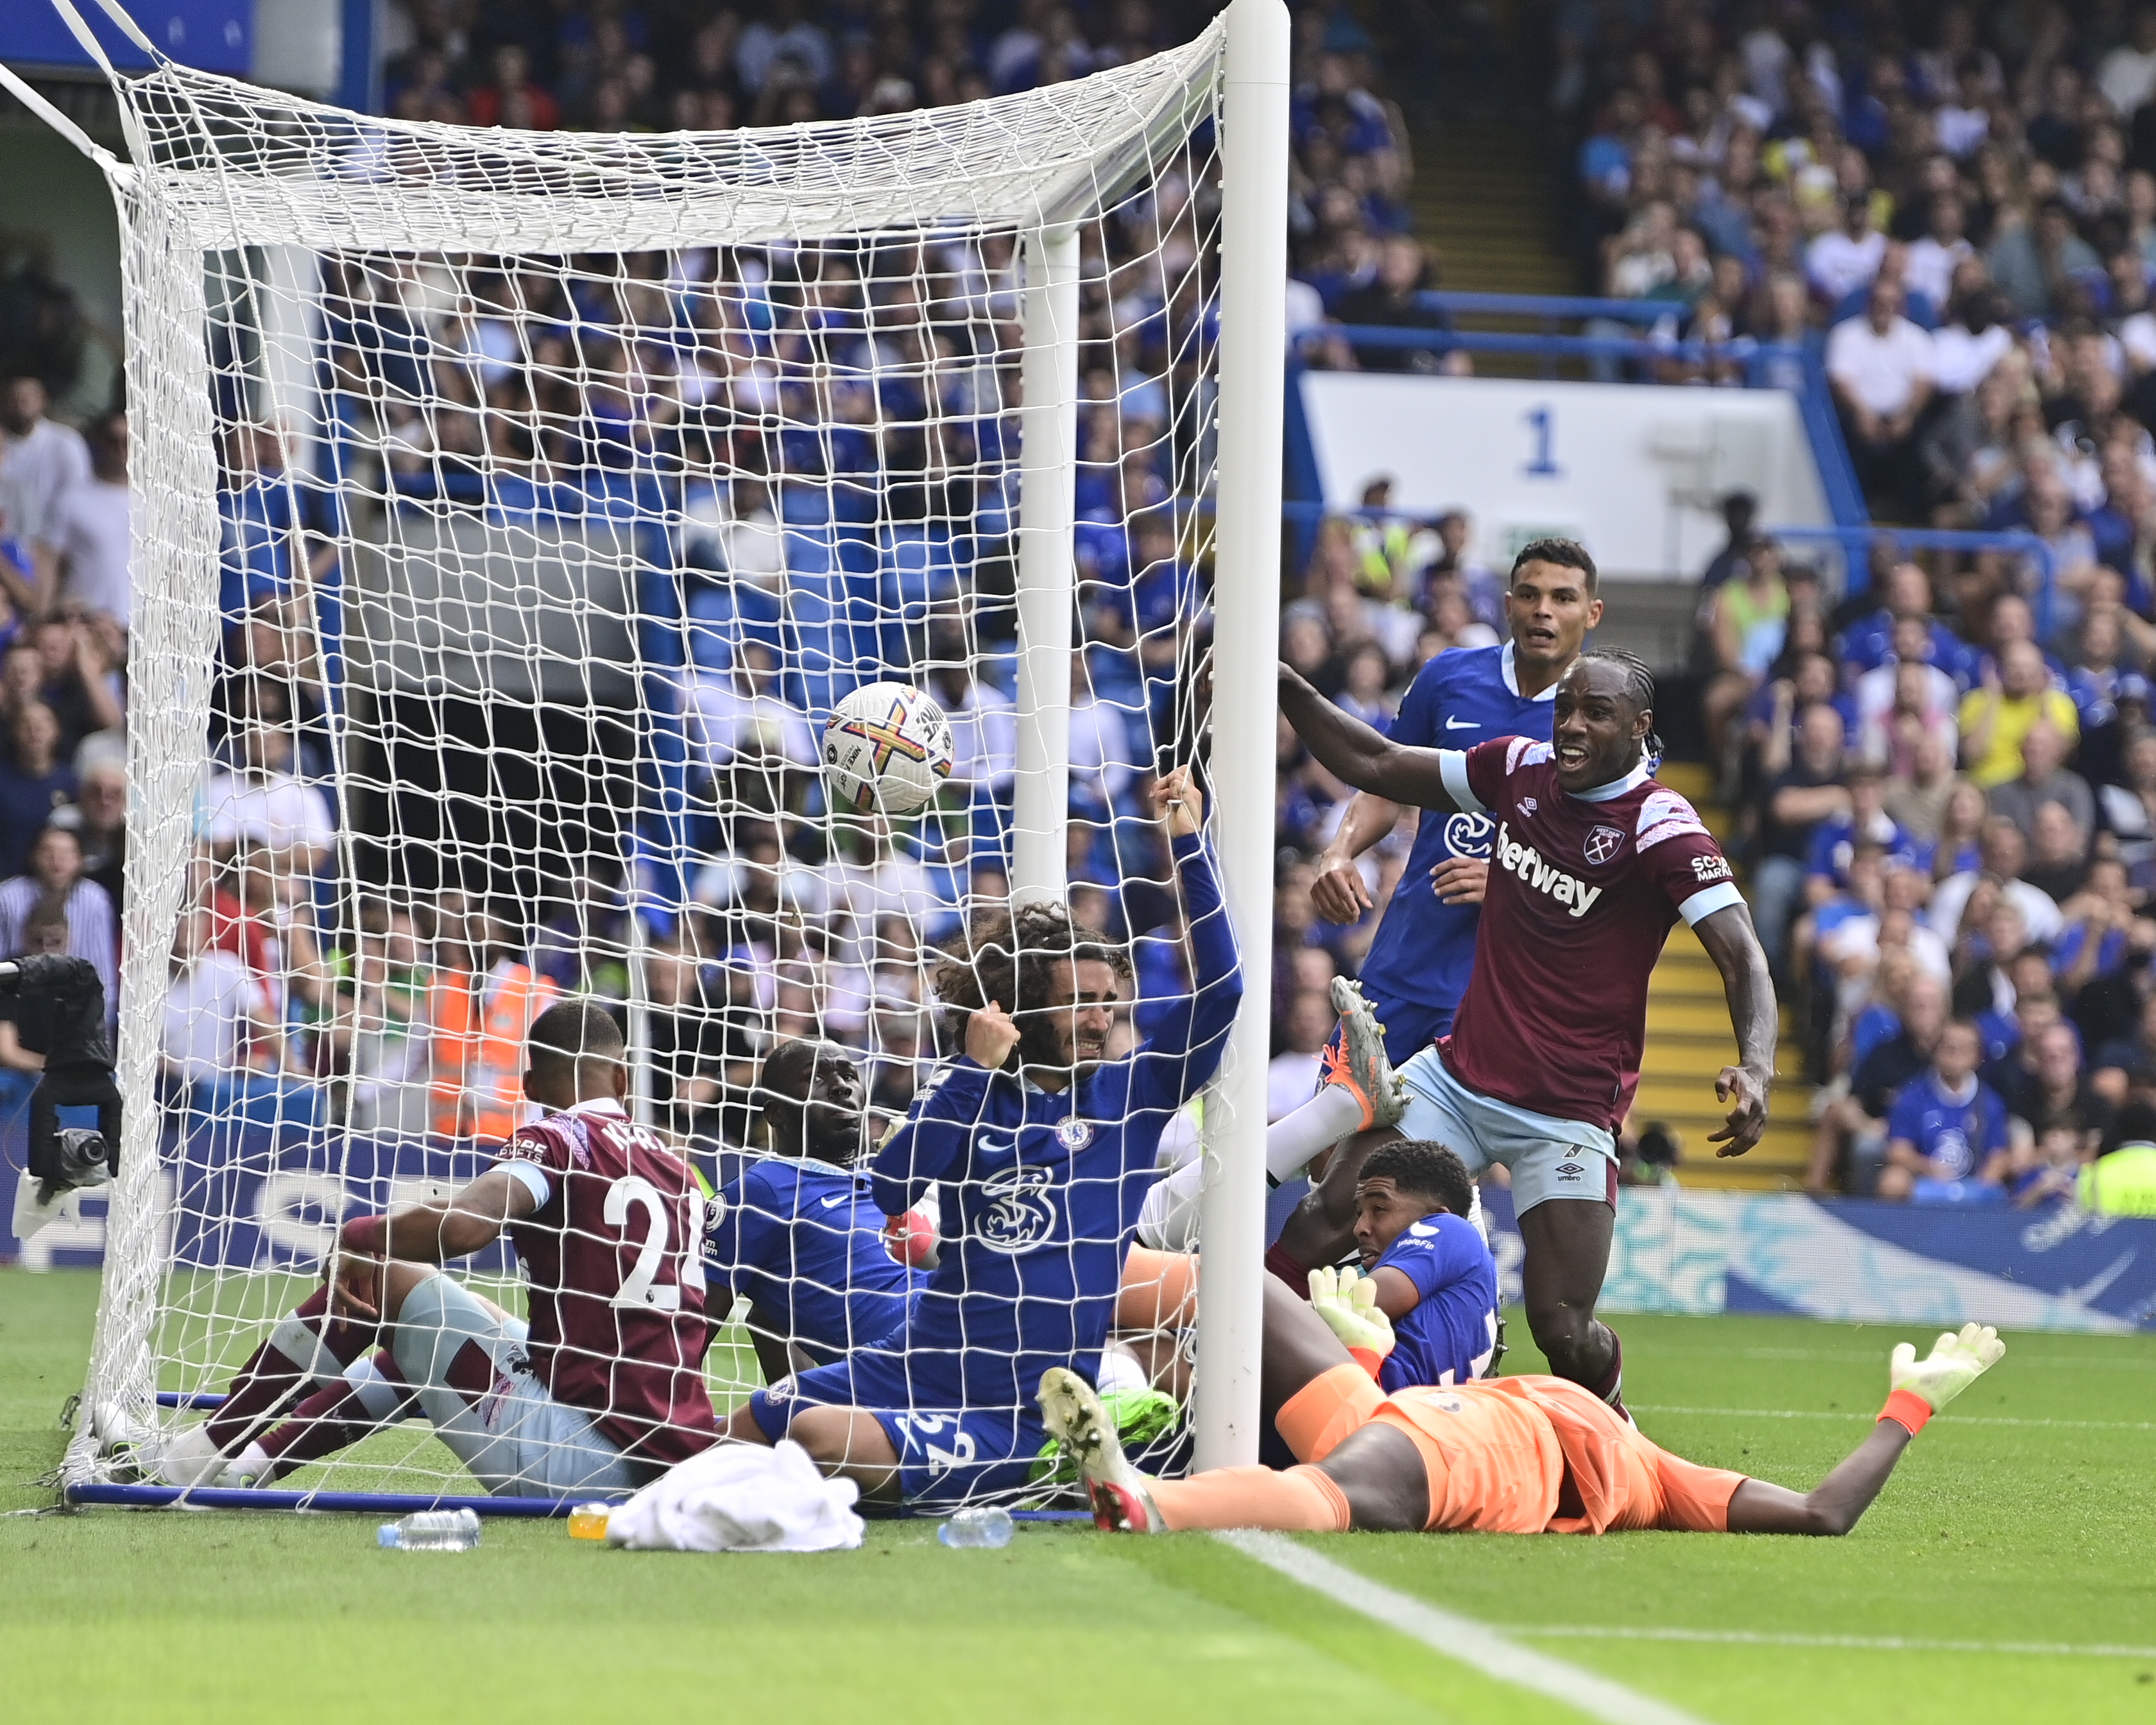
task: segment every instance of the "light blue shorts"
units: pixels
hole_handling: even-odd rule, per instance
[[[411,1291],[393,1328],[390,1348],[403,1375],[417,1388],[420,1407],[442,1440],[491,1495],[562,1497],[575,1493],[629,1491],[649,1481],[658,1469],[626,1459],[586,1410],[558,1401],[528,1367],[526,1324],[501,1316],[447,1274],[435,1274]],[[450,1365],[466,1346],[481,1348],[492,1364],[493,1386],[475,1401],[450,1382]]]
[[[1511,1173],[1515,1214],[1521,1214],[1550,1199],[1587,1199],[1614,1204],[1617,1174],[1614,1138],[1607,1128],[1533,1112],[1472,1091],[1452,1076],[1435,1046],[1422,1050],[1399,1070],[1410,1100],[1396,1128],[1407,1138],[1435,1142],[1455,1150],[1474,1176],[1492,1163],[1504,1165]]]

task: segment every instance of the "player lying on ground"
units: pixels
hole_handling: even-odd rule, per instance
[[[1474,1186],[1460,1157],[1442,1145],[1404,1139],[1380,1145],[1364,1160],[1355,1189],[1354,1241],[1377,1306],[1390,1322],[1394,1343],[1383,1362],[1378,1383],[1388,1391],[1417,1384],[1442,1386],[1481,1378],[1492,1368],[1501,1334],[1495,1261],[1480,1227],[1469,1219]]]
[[[1515,558],[1505,603],[1511,639],[1501,645],[1449,651],[1430,660],[1416,675],[1387,735],[1397,745],[1457,748],[1507,735],[1549,740],[1556,686],[1604,614],[1594,562],[1584,547],[1568,539],[1544,539],[1526,545]],[[1449,1033],[1471,972],[1496,824],[1483,813],[1463,813],[1419,823],[1404,872],[1375,930],[1358,983],[1381,1030],[1383,1052],[1397,1066]],[[1359,789],[1318,863],[1312,897],[1318,915],[1336,924],[1355,923],[1373,902],[1355,860],[1393,833],[1404,804]],[[1364,1117],[1381,1092],[1334,1083],[1268,1129],[1268,1170],[1282,1181],[1353,1132],[1393,1122]]]
[[[766,1058],[757,1081],[773,1154],[753,1158],[721,1188],[706,1253],[711,1277],[752,1304],[747,1325],[767,1384],[833,1361],[897,1327],[927,1275],[896,1260],[861,1160],[867,1147],[865,1091],[852,1053],[834,1042],[794,1040],[780,1043]]]
[[[1870,1435],[1809,1494],[1686,1461],[1658,1448],[1604,1403],[1564,1378],[1528,1375],[1383,1394],[1368,1373],[1389,1345],[1388,1329],[1363,1285],[1322,1302],[1329,1315],[1269,1289],[1264,1349],[1268,1404],[1290,1384],[1275,1423],[1302,1464],[1279,1472],[1257,1466],[1212,1470],[1182,1481],[1147,1481],[1128,1465],[1090,1389],[1072,1372],[1045,1373],[1040,1392],[1046,1425],[1075,1460],[1103,1529],[1151,1532],[1202,1528],[1592,1533],[1627,1529],[1836,1535],[1848,1533],[1879,1492],[1913,1435],[2005,1353],[1994,1330],[1970,1324],[1940,1337],[1923,1362],[1903,1343],[1890,1356],[1890,1394]],[[1359,1340],[1354,1354],[1327,1322]]]
[[[234,1379],[220,1409],[168,1445],[161,1471],[172,1484],[260,1484],[343,1448],[417,1409],[489,1492],[526,1497],[634,1489],[714,1442],[716,1422],[701,1370],[708,1340],[701,1251],[706,1204],[689,1163],[624,1113],[629,1081],[619,1028],[597,1004],[563,1001],[542,1012],[529,1031],[524,1092],[548,1117],[516,1133],[491,1168],[449,1199],[346,1222],[319,1291],[281,1322]],[[529,1323],[511,1317],[434,1266],[485,1249],[506,1229],[528,1281]]]
[[[1523,1289],[1530,1328],[1553,1370],[1621,1409],[1621,1352],[1614,1332],[1593,1317],[1612,1242],[1617,1173],[1615,1134],[1639,1083],[1649,975],[1676,919],[1691,923],[1722,976],[1741,1060],[1717,1079],[1728,1120],[1712,1137],[1726,1157],[1749,1151],[1765,1129],[1778,1014],[1768,967],[1726,858],[1686,799],[1654,782],[1652,675],[1631,655],[1593,651],[1578,657],[1557,684],[1551,745],[1516,737],[1481,742],[1466,752],[1399,747],[1322,696],[1288,666],[1280,666],[1281,708],[1315,755],[1348,784],[1446,815],[1464,812],[1496,819],[1493,857],[1471,973],[1450,1036],[1418,1054],[1400,1070],[1410,1097],[1398,1130],[1455,1148],[1475,1173],[1492,1162],[1508,1165],[1524,1248]],[[1301,1286],[1308,1266],[1336,1261],[1349,1245],[1356,1172],[1373,1140],[1365,1134],[1334,1155],[1321,1183],[1290,1219],[1268,1260],[1290,1286]]]
[[[1124,1250],[1155,1172],[1162,1128],[1214,1071],[1243,988],[1218,882],[1201,837],[1203,802],[1187,770],[1163,776],[1153,791],[1157,811],[1168,824],[1194,957],[1194,993],[1166,1005],[1150,1038],[1122,1060],[1106,1056],[1131,973],[1123,952],[1096,931],[1073,927],[1063,906],[1029,906],[978,919],[968,953],[938,968],[935,989],[963,1018],[963,1054],[940,1068],[871,1165],[872,1189],[885,1214],[902,1214],[935,1182],[955,1191],[957,1215],[937,1268],[904,1327],[843,1362],[767,1387],[730,1417],[729,1435],[766,1445],[790,1435],[832,1474],[853,1478],[871,1502],[943,1502],[1024,1486],[1045,1438],[1030,1391],[1050,1364],[1096,1371],[1116,1310]]]

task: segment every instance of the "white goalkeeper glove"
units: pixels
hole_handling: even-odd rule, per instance
[[[1326,1266],[1310,1270],[1308,1278],[1312,1307],[1351,1353],[1367,1353],[1381,1362],[1394,1348],[1395,1337],[1389,1318],[1378,1305],[1374,1281],[1351,1267],[1339,1271]]]
[[[1969,1322],[1958,1332],[1941,1333],[1927,1359],[1917,1360],[1913,1345],[1905,1342],[1894,1348],[1890,1360],[1890,1387],[1892,1391],[1907,1392],[1922,1399],[1934,1413],[1939,1412],[2003,1357],[2006,1347],[1994,1327]]]

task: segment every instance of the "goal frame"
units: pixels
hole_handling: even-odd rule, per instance
[[[1275,671],[1279,616],[1291,31],[1285,0],[1231,0],[1224,14],[1217,449],[1210,769],[1219,863],[1245,988],[1219,1074],[1205,1092],[1202,1220],[1205,1263],[1191,1420],[1199,1468],[1250,1463],[1257,1460],[1265,1195],[1264,1147],[1270,1011]],[[1065,891],[1079,382],[1079,226],[1091,209],[1047,203],[1050,218],[1021,232],[1023,358],[1017,527],[1018,735],[1011,886],[1013,902],[1061,897]],[[223,1491],[108,1483],[96,1477],[97,1456],[139,1429],[131,1410],[98,1394],[118,1371],[142,1293],[116,1298],[117,1279],[166,1274],[156,1245],[159,1110],[131,1108],[108,1218],[105,1277],[80,1428],[63,1469],[64,1495],[72,1503],[385,1512],[445,1505],[519,1517],[565,1513],[566,1502],[450,1494]],[[198,338],[192,375],[151,364],[136,331],[146,304],[144,272],[156,264],[187,278],[187,258],[208,255],[186,213],[156,194],[157,168],[122,77],[72,0],[50,3],[114,87],[132,162],[120,160],[3,65],[0,85],[95,163],[110,186],[121,227],[130,400],[161,403],[137,436],[176,438],[192,495],[167,500],[187,536],[215,537],[209,357]],[[156,705],[169,723],[206,720],[214,631],[203,630],[192,686],[133,689],[128,711],[130,783],[136,797],[191,794],[192,786],[144,784],[144,715]],[[156,1059],[151,1014],[125,1017],[119,1063],[124,1092],[146,1098]],[[177,913],[180,884],[131,846],[128,891],[166,926]],[[122,987],[155,993],[163,983],[163,946],[127,954]],[[173,64],[116,0],[96,0],[100,11],[160,68]],[[249,229],[275,199],[233,212],[230,244],[274,244],[285,235]],[[635,934],[629,957],[632,1044],[646,1002]],[[199,264],[180,311],[208,333]],[[471,236],[474,249],[517,249],[508,232]],[[204,1398],[155,1394],[159,1406],[204,1405]],[[651,237],[625,230],[604,239],[624,249]],[[321,107],[358,127],[369,118]],[[145,537],[137,497],[137,567]]]

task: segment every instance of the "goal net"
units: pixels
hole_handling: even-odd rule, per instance
[[[956,1045],[935,968],[980,912],[1047,899],[1107,935],[1131,971],[1108,1057],[1173,1019],[1197,963],[1186,891],[1147,798],[1157,774],[1213,753],[1206,677],[1217,570],[1224,24],[1179,49],[1081,80],[959,108],[767,131],[624,136],[489,131],[367,118],[172,64],[116,80],[131,162],[105,161],[124,231],[137,595],[129,664],[130,831],[118,1050],[126,1111],[92,1369],[65,1475],[78,1498],[144,1476],[144,1456],[216,1409],[234,1373],[312,1289],[341,1221],[455,1190],[535,1111],[520,1087],[523,1033],[552,999],[608,1002],[626,1032],[634,1117],[689,1147],[707,1180],[754,1211],[769,1155],[764,1063],[788,1042],[827,1040],[848,1051],[865,1091],[862,1165]],[[802,1242],[798,1205],[756,1219],[799,1260],[759,1297],[742,1264],[709,1263],[710,1384],[721,1412],[787,1368],[833,1358],[876,1304]],[[952,721],[953,770],[928,809],[889,820],[833,808],[818,770],[820,729],[836,701],[878,680],[925,690]],[[290,1491],[465,1497],[480,1486],[417,1419],[310,1457],[275,1482]],[[1187,1420],[1194,1312],[1182,1308],[1075,1363],[1132,1397],[1170,1462]],[[932,1186],[901,1230],[950,1260],[994,1211],[960,1179]],[[516,1316],[525,1286],[506,1240],[449,1271]],[[1224,1067],[1246,1075],[1264,1062],[1263,1013],[1244,1015]],[[1194,1106],[1162,1132],[1163,1162],[1203,1154]],[[979,1488],[1015,1501],[1049,1488],[1003,1472]],[[1204,1137],[1216,1151],[1236,1110],[1216,1101]],[[1270,557],[1278,516],[1248,530]]]

